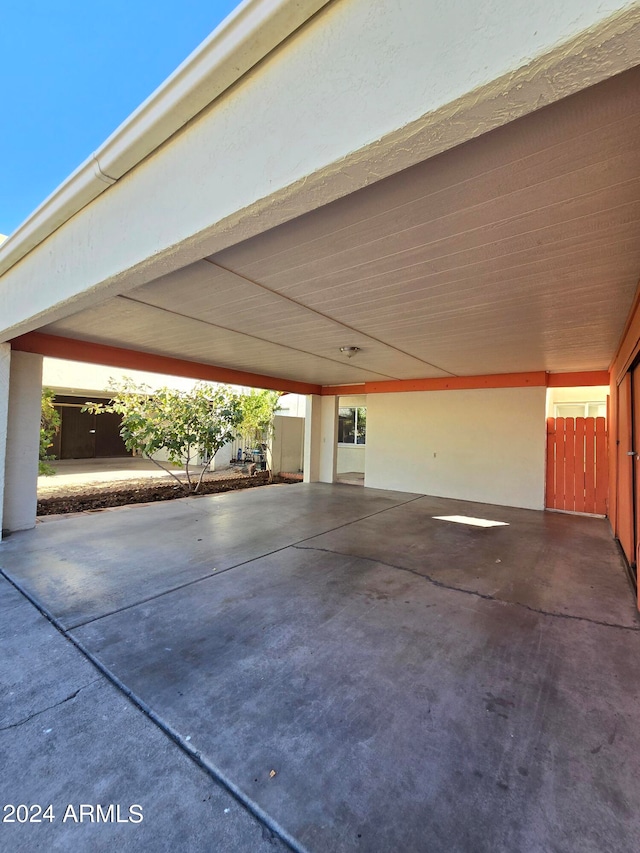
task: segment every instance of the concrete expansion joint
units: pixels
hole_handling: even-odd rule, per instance
[[[214,569],[206,574],[153,595],[138,599],[132,603],[85,620],[68,625],[65,630],[73,631],[98,621],[112,616],[158,599],[175,592],[209,579],[230,569],[220,570]]]
[[[519,607],[540,615],[561,619],[573,620],[630,632],[640,632],[640,625],[630,626],[598,620],[578,615],[545,610],[533,607],[524,603],[515,601],[507,601],[492,595],[461,587],[446,584],[428,575],[407,567],[393,564],[358,554],[350,554],[330,549],[296,544],[290,547],[298,549],[328,553],[353,559],[359,559],[389,568],[409,573],[429,583],[438,588],[471,596],[506,606]]]
[[[26,724],[35,718],[64,704],[75,699],[81,692],[102,679],[96,678],[77,689],[72,693],[63,699],[55,703],[37,711],[18,721],[4,726],[0,726],[0,732],[19,727]]]
[[[201,769],[208,775],[211,780],[229,793],[262,827],[264,834],[277,839],[294,853],[308,853],[310,852],[283,828],[275,820],[209,761],[189,742],[139,697],[87,648],[64,627],[43,605],[4,570],[0,567],[0,575],[13,587],[69,642],[90,662],[103,678],[99,677],[84,685],[63,700],[51,706],[53,708],[72,700],[83,690],[98,681],[105,679],[123,695],[140,712]],[[51,709],[43,709],[18,722],[5,727],[14,728],[23,725],[30,719]]]
[[[72,631],[146,603],[153,601],[185,588],[202,582],[250,564],[264,558],[268,557],[315,538],[317,534],[312,535],[293,543],[288,543],[280,547],[222,569],[214,568],[206,574],[153,595],[139,599],[132,603],[119,608],[67,626],[67,630]],[[332,532],[338,530],[388,511],[388,507],[373,513],[341,524],[325,532]],[[395,505],[391,508],[411,503],[423,497],[422,494],[408,500]],[[1,569],[0,574],[4,574]]]

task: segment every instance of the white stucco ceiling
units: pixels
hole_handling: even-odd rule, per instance
[[[97,306],[41,328],[47,333],[126,347],[285,378],[324,384],[354,383],[387,378],[412,378],[544,370],[561,371],[607,369],[615,351],[640,273],[640,71],[634,70],[548,107],[292,221]],[[350,360],[338,351],[344,345],[357,345],[361,351]]]

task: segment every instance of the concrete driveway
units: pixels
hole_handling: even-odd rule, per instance
[[[10,850],[77,849],[252,851],[466,851],[630,851],[640,850],[640,627],[624,569],[606,521],[342,486],[301,483],[48,520],[25,534],[14,534],[0,546],[4,689],[0,737],[2,802],[53,803],[61,814],[68,803],[137,803],[145,810],[142,824],[0,824]],[[485,528],[435,519],[458,514],[507,523]],[[33,599],[52,621],[39,614],[19,590]]]

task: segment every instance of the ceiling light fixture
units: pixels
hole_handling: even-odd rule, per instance
[[[344,346],[340,348],[340,352],[346,355],[349,359],[358,352],[360,351],[360,347],[356,346]]]

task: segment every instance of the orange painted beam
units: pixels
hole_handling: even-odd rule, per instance
[[[601,385],[610,385],[610,373],[606,370],[600,371],[594,371],[584,372],[547,374],[548,379],[547,383],[548,387],[577,387]]]
[[[391,393],[407,391],[462,390],[472,389],[540,386],[546,386],[546,374],[542,372],[489,375],[418,379],[412,380],[396,380],[365,383],[366,393]]]
[[[521,387],[572,387],[608,384],[610,378],[607,371],[549,374],[542,371],[522,373],[402,380],[390,380],[349,385],[325,386],[285,379],[145,352],[35,332],[31,332],[11,340],[12,349],[75,361],[159,373],[209,381],[221,382],[302,394],[320,394],[328,396],[416,391],[456,390]]]
[[[321,394],[324,396],[340,396],[365,394],[366,383],[355,385],[325,386],[322,386]]]
[[[323,386],[322,395],[368,394],[375,393],[394,393],[420,391],[459,390],[490,388],[546,386],[546,372],[541,372],[471,376],[379,381],[367,382],[362,385],[334,386]]]
[[[12,340],[11,345],[14,350],[93,364],[172,375],[213,382],[219,382],[301,394],[321,394],[321,386],[309,383],[283,379],[150,353],[34,332],[30,332]]]
[[[492,388],[538,387],[575,387],[599,385],[609,385],[609,371],[599,371],[551,374],[541,371],[518,373],[471,376],[445,377],[405,380],[393,380],[368,382],[358,385],[322,386],[322,395],[337,396],[356,394],[394,393],[420,391],[461,390]]]

